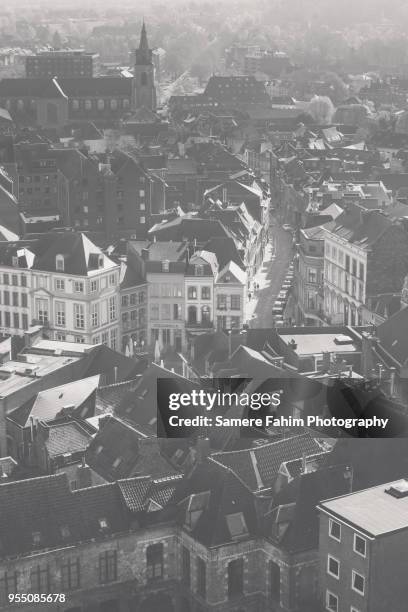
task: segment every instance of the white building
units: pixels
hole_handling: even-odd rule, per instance
[[[37,240],[20,242],[5,246],[1,251],[0,258],[1,323],[4,333],[21,333],[32,325],[43,325],[52,339],[71,342],[95,344],[104,343],[114,349],[119,349],[119,266],[110,259],[83,234],[72,232],[63,232],[45,235]]]

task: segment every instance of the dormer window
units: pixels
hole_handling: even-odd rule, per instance
[[[204,266],[201,264],[195,266],[195,270],[196,276],[203,276],[204,274]]]
[[[60,529],[61,535],[64,540],[70,537],[71,534],[70,531],[69,527],[67,525],[63,525]]]
[[[98,267],[99,269],[103,268],[104,264],[104,259],[103,255],[99,255],[98,260]]]
[[[115,469],[119,467],[120,466],[122,462],[122,459],[123,458],[119,457],[118,458],[117,457],[113,463],[113,468],[115,468]]]
[[[12,266],[15,267],[19,267],[19,258],[17,256],[13,256],[12,259]]]
[[[105,531],[109,529],[109,524],[107,519],[105,518],[107,517],[101,517],[103,518],[99,518],[98,522],[101,531]]]
[[[41,533],[38,531],[32,533],[32,537],[33,545],[35,546],[39,546],[41,543]]]
[[[60,254],[56,255],[56,270],[59,271],[64,272],[65,264],[64,256]]]

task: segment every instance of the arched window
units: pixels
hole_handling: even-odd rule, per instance
[[[75,99],[72,102],[72,106],[73,110],[78,110],[79,108],[79,101]]]
[[[206,305],[203,305],[201,309],[201,318],[203,323],[210,323],[211,319],[211,314],[210,307]]]
[[[98,99],[97,104],[98,111],[99,110],[104,110],[105,106],[105,103],[103,99]]]
[[[111,99],[110,104],[111,111],[112,110],[117,110],[118,106],[118,103],[116,99]]]
[[[146,86],[148,83],[147,73],[145,72],[144,71],[141,75],[141,84],[142,86]]]
[[[86,100],[85,101],[85,110],[91,110],[92,108],[92,101],[88,99]]]
[[[188,323],[193,324],[195,324],[197,321],[197,310],[196,306],[189,306],[188,309]]]
[[[123,102],[123,108],[129,108],[130,104],[130,103],[129,99],[124,99]]]
[[[19,110],[23,110],[24,106],[24,101],[21,99],[20,98],[17,102],[17,109]]]

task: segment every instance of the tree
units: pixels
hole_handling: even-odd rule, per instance
[[[314,96],[310,102],[308,108],[308,112],[313,118],[315,122],[321,125],[326,125],[331,123],[333,116],[335,112],[335,108],[329,97],[325,96]]]

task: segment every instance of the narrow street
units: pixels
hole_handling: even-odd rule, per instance
[[[284,278],[292,257],[292,237],[290,233],[284,230],[279,226],[274,224],[270,226],[269,232],[271,237],[271,241],[268,245],[262,267],[252,281],[260,286],[255,296],[251,293],[251,299],[248,305],[248,319],[250,322],[250,327],[255,327],[260,328],[272,326],[272,308],[279,292]]]

